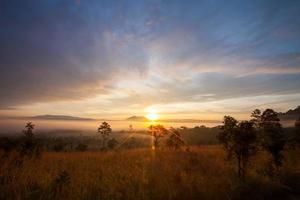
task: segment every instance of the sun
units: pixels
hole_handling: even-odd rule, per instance
[[[155,113],[151,113],[147,114],[146,118],[152,121],[158,120],[159,119],[159,115]]]

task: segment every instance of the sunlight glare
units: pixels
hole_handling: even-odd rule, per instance
[[[158,120],[159,119],[159,115],[155,113],[150,113],[145,117],[148,119],[152,121]]]

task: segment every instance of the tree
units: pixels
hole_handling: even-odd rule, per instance
[[[108,138],[112,131],[111,127],[107,122],[103,122],[99,127],[97,133],[99,133],[102,137],[102,148],[103,150],[106,149],[106,145]]]
[[[293,142],[295,146],[295,147],[300,148],[300,116],[299,119],[295,121],[295,129],[292,140],[293,140]]]
[[[235,158],[237,161],[238,177],[244,180],[245,178],[247,166],[250,158],[256,151],[256,139],[257,139],[253,121],[243,121],[239,123],[237,120],[230,116],[224,116],[224,120],[223,125],[221,128],[222,131],[219,133],[218,137],[220,141],[223,145],[228,154],[229,159]]]
[[[298,119],[298,120],[295,121],[295,127],[296,129],[300,129],[300,115]]]
[[[34,155],[37,156],[41,155],[40,154],[40,148],[36,138],[33,132],[35,126],[32,122],[28,122],[25,126],[25,130],[23,130],[24,136],[24,137],[21,144],[20,154],[23,156],[26,155],[30,157]]]
[[[167,146],[171,147],[169,148],[174,148],[176,150],[180,149],[182,145],[186,144],[185,143],[182,138],[180,134],[180,131],[179,130],[172,127],[169,130],[170,135],[166,142]]]
[[[236,136],[237,145],[238,145],[236,154],[240,156],[242,168],[242,173],[241,173],[243,180],[245,177],[247,167],[250,157],[256,153],[257,147],[257,134],[254,127],[254,123],[250,121],[243,121],[239,123],[238,129],[238,133]]]
[[[221,126],[221,130],[223,130],[219,133],[218,138],[219,140],[223,145],[228,154],[228,158],[231,158],[232,156],[232,143],[233,139],[232,139],[234,134],[235,134],[237,127],[238,121],[232,117],[230,116],[224,116],[223,126]]]
[[[252,117],[251,121],[255,124],[256,128],[259,128],[261,121],[261,111],[259,109],[255,109],[251,114],[251,119]]]
[[[23,130],[24,135],[27,137],[34,137],[33,130],[35,125],[31,122],[28,122],[25,126],[25,130]]]
[[[150,125],[148,129],[148,133],[153,136],[154,139],[152,148],[155,150],[158,148],[159,143],[159,139],[163,137],[164,135],[168,134],[168,130],[166,129],[161,125]]]
[[[282,152],[284,148],[286,141],[285,137],[284,136],[282,127],[280,123],[280,119],[278,117],[278,113],[271,109],[266,109],[266,110],[259,115],[259,114],[255,117],[256,121],[255,122],[259,132],[261,147],[271,154],[272,158],[269,164],[269,172],[274,175],[274,170],[278,171],[280,166],[282,166],[283,157]]]

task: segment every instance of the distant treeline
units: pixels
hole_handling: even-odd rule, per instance
[[[36,134],[35,137],[36,140],[39,144],[42,150],[49,151],[87,151],[85,150],[96,151],[103,150],[103,146],[102,142],[103,138],[99,135],[91,136],[50,136]],[[127,130],[129,131],[114,132],[110,133],[108,141],[115,140],[116,145],[110,145],[110,149],[108,146],[108,150],[117,148],[120,149],[143,148],[147,147],[151,147],[152,138],[151,133],[149,135],[148,131],[141,131]],[[219,142],[217,136],[220,130],[220,127],[213,127],[197,126],[193,128],[182,127],[176,129],[179,133],[186,146],[193,145],[218,144]],[[24,139],[22,132],[20,135],[16,135],[10,136],[8,135],[0,137],[0,149],[6,149],[7,151],[18,148]],[[161,138],[160,146],[165,145],[167,138],[166,136],[165,138]]]
[[[40,146],[41,150],[48,151],[63,151],[67,152],[72,151],[96,151],[103,150],[102,143],[102,138],[96,135],[94,136],[50,136],[36,134],[35,139]],[[220,131],[221,126],[213,127],[200,126],[196,126],[193,128],[181,127],[176,129],[179,133],[186,146],[202,145],[213,144],[218,144],[220,143],[217,137]],[[123,149],[140,148],[151,147],[152,138],[147,131],[141,131],[127,130],[129,131],[112,132],[109,137],[114,139],[116,144],[112,145],[108,149],[114,149],[117,147],[119,149]],[[7,151],[19,148],[25,138],[21,132],[20,135],[16,135],[10,136],[8,135],[0,137],[0,149]],[[294,141],[295,133],[295,127],[288,127],[283,129],[284,135],[286,139],[288,144],[294,146],[295,140]],[[161,145],[164,145],[167,139],[167,136],[160,141]]]

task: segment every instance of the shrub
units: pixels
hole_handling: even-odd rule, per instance
[[[107,146],[109,149],[113,149],[116,148],[117,144],[118,146],[118,141],[114,138],[113,138],[109,140],[108,139]]]
[[[185,143],[182,138],[179,130],[171,127],[169,130],[169,133],[170,135],[166,142],[167,146],[170,148],[172,148],[176,150],[180,149]]]
[[[77,151],[81,151],[82,152],[87,150],[88,146],[87,145],[83,143],[79,143],[76,147],[75,150]]]

